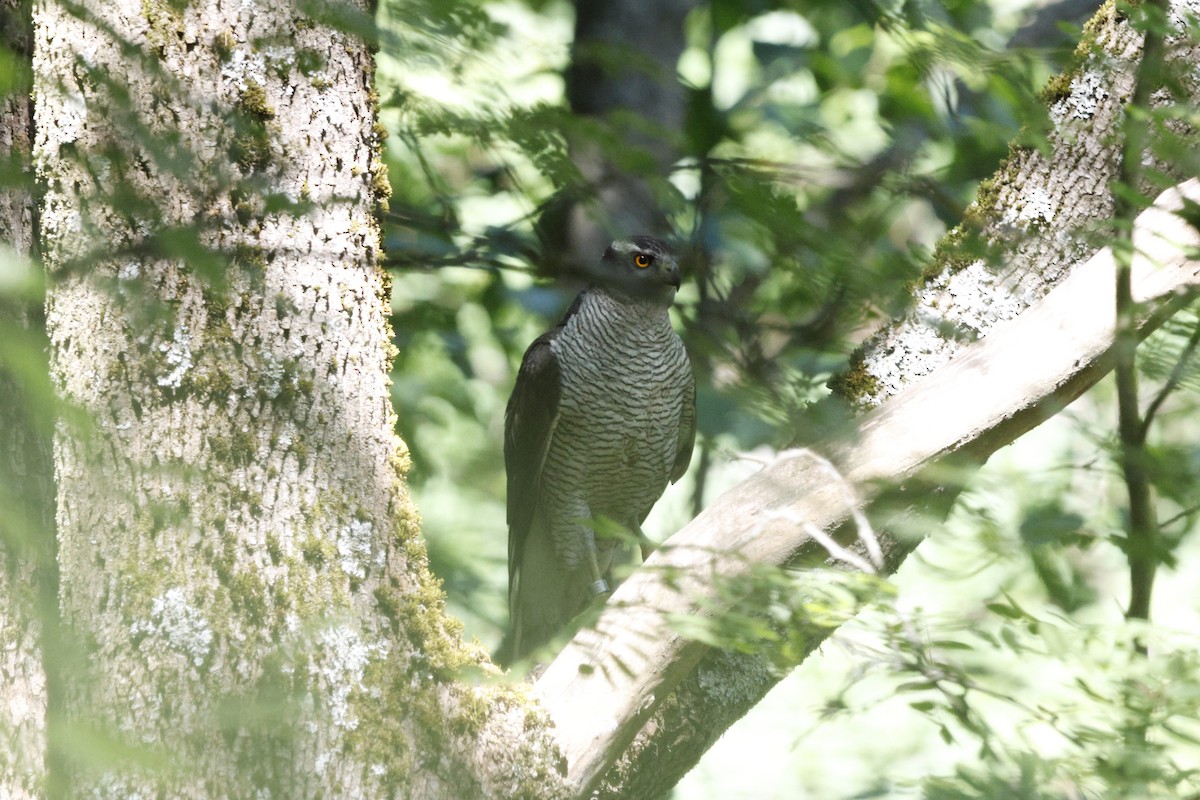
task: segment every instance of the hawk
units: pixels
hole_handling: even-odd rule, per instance
[[[592,283],[580,293],[558,325],[535,340],[526,351],[506,410],[504,448],[508,494],[507,500],[510,630],[496,657],[503,664],[518,660],[549,641],[596,598],[611,590],[615,568],[632,561],[635,541],[647,542],[640,526],[669,483],[679,480],[689,464],[695,436],[695,382],[685,349],[667,315],[681,281],[676,255],[665,241],[645,235],[612,242],[591,275]],[[614,523],[634,535],[623,537],[604,536]]]

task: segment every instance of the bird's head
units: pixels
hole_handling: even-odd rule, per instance
[[[670,305],[680,284],[681,277],[676,254],[669,244],[662,240],[651,236],[639,235],[628,239],[616,240],[607,248],[598,265],[594,268],[592,277],[598,284],[633,298],[647,300],[664,305]]]

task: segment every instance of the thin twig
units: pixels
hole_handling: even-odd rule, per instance
[[[829,475],[834,485],[839,488],[855,526],[858,539],[863,544],[871,563],[865,568],[857,562],[863,561],[857,556],[853,556],[857,561],[850,562],[863,571],[873,574],[884,569],[885,562],[879,540],[862,509],[862,502],[852,486],[839,471],[834,464],[814,451],[807,448],[795,448],[779,453],[776,460],[780,462],[802,458],[806,458],[815,462],[822,472]],[[843,555],[834,552],[824,540],[813,535],[832,555],[843,560],[847,560]],[[812,533],[806,525],[805,531]]]
[[[1200,343],[1200,321],[1198,321],[1179,358],[1166,382],[1146,411],[1142,423],[1141,437],[1145,440],[1152,421],[1159,409],[1170,393],[1174,391],[1180,384],[1187,366],[1197,347]]]
[[[756,531],[764,530],[770,521],[780,520],[800,526],[808,536],[822,546],[833,559],[846,563],[867,574],[875,574],[876,570],[867,560],[837,543],[831,536],[819,527],[789,509],[777,509],[765,513],[761,522]]]
[[[1165,520],[1160,523],[1160,529],[1165,529],[1200,512],[1200,504],[1197,504],[1183,510],[1171,517]]]

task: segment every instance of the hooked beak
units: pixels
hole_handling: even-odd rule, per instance
[[[664,276],[666,283],[678,290],[681,285],[681,273],[679,267],[676,263],[671,262],[664,265]]]

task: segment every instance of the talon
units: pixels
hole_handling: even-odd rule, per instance
[[[636,534],[643,562],[645,562],[656,549],[657,545],[638,527],[636,530]]]

